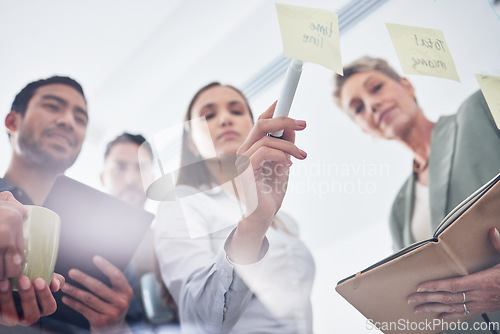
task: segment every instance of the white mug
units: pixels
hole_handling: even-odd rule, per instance
[[[27,276],[32,283],[37,278],[42,278],[50,286],[51,279],[53,274],[57,258],[59,243],[61,223],[61,219],[55,212],[43,207],[31,205],[24,205],[28,212],[23,224],[24,254],[24,262],[21,275]],[[13,290],[17,292],[17,278],[11,278],[11,283]]]

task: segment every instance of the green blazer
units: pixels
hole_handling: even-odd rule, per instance
[[[495,124],[482,93],[478,91],[469,97],[461,106],[455,115],[440,117],[433,130],[431,140],[431,150],[429,160],[429,193],[432,230],[434,231],[448,212],[460,203],[476,190],[500,172],[500,133]],[[411,220],[413,212],[415,176],[413,172],[400,190],[393,203],[390,219],[390,226],[394,249],[398,250],[415,242],[411,232]]]
[[[461,106],[455,115],[440,117],[433,130],[431,140],[431,150],[429,160],[429,197],[430,203],[432,231],[436,229],[446,214],[484,184],[500,172],[500,132],[497,128],[481,91],[477,91],[469,97]],[[411,220],[413,212],[414,190],[416,175],[412,173],[399,192],[394,201],[390,218],[390,227],[394,249],[398,250],[415,242],[411,230]],[[500,311],[487,314],[491,321],[500,322]],[[482,317],[477,317],[468,321],[471,329],[474,321],[478,322],[483,321]],[[493,333],[490,331],[475,331],[475,333]]]

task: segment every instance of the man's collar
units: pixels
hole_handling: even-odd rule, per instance
[[[10,191],[12,192],[16,187],[4,178],[0,178],[0,191]]]
[[[32,199],[21,189],[12,184],[4,178],[0,178],[0,191],[7,191],[11,192],[16,199],[20,202],[25,205],[32,205],[33,203]]]

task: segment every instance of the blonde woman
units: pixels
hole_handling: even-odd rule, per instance
[[[446,214],[476,190],[500,172],[500,132],[496,127],[482,93],[478,91],[467,99],[456,114],[442,117],[435,123],[427,118],[418,104],[414,88],[408,79],[402,77],[382,59],[362,57],[344,68],[344,76],[337,76],[334,95],[337,103],[364,132],[374,137],[397,141],[413,153],[414,159],[412,171],[394,201],[391,216],[390,225],[395,251],[418,241],[431,238],[438,225]],[[422,282],[411,296],[402,296],[415,306],[415,312],[438,312],[440,318],[457,318],[469,315],[478,315],[469,322],[471,330],[475,323],[483,328],[489,327],[481,321],[500,321],[500,264],[472,275],[429,282]],[[500,234],[493,228],[488,237],[492,245],[500,252]],[[487,330],[479,333],[496,333]]]

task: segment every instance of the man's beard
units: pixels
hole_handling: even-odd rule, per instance
[[[69,154],[59,158],[42,148],[41,142],[36,140],[33,136],[31,131],[20,131],[18,142],[20,153],[24,160],[31,166],[41,169],[57,172],[63,172],[74,164],[79,152],[69,155]]]

